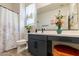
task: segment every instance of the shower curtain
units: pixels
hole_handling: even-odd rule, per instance
[[[19,40],[19,25],[18,14],[7,9],[1,6],[0,7],[0,52],[6,51],[17,47],[16,46],[17,44],[16,45],[16,40]]]

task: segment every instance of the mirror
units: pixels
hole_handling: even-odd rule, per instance
[[[62,18],[63,22],[62,29],[65,30],[78,30],[79,28],[79,21],[78,17],[79,19],[78,15],[79,17],[78,12],[78,4],[74,3],[50,3],[48,4],[44,3],[41,3],[37,4],[37,29],[39,29],[39,30],[43,28],[45,28],[47,30],[56,30],[57,28],[56,23],[55,23],[57,19],[56,18],[57,14],[58,16],[59,10],[61,11],[60,14],[63,15],[63,20]]]

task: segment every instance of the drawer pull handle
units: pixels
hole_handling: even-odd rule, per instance
[[[34,43],[34,48],[37,48],[38,45],[36,41]]]

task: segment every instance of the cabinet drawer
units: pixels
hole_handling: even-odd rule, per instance
[[[58,36],[48,36],[48,40],[55,40],[55,41],[59,40],[60,37]]]
[[[72,42],[72,39],[74,38],[70,37],[60,37],[58,41],[67,42]]]
[[[71,42],[72,43],[74,38],[73,37],[69,37],[57,36],[50,36],[49,35],[48,40],[56,41],[67,42]]]
[[[45,40],[47,39],[47,36],[43,35],[28,35],[29,40],[30,39],[34,39]]]
[[[79,44],[79,38],[74,37],[72,40],[73,43],[75,43]]]

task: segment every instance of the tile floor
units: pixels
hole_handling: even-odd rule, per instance
[[[0,56],[33,56],[27,51],[29,50],[26,50],[18,54],[17,53],[17,49],[13,49],[5,52],[1,53],[0,52]]]

